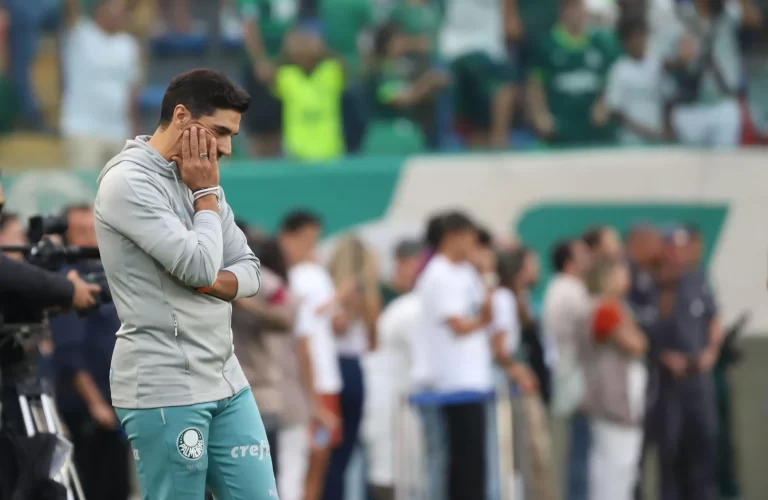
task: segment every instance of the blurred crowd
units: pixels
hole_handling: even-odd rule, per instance
[[[225,0],[221,4],[216,34],[242,54],[235,77],[253,97],[254,103],[244,120],[248,140],[242,145],[246,155],[315,161],[335,159],[346,153],[405,154],[428,150],[465,148],[528,148],[540,144],[560,146],[679,143],[698,146],[729,147],[765,139],[754,123],[755,108],[746,101],[751,80],[742,58],[746,48],[759,52],[763,9],[756,0]],[[0,131],[10,132],[14,127],[41,131],[51,128],[42,114],[31,85],[31,74],[41,33],[50,29],[58,33],[62,97],[56,127],[64,139],[71,166],[98,167],[117,151],[127,137],[142,133],[140,95],[153,69],[162,64],[146,41],[164,37],[189,37],[211,26],[195,18],[191,0],[4,0],[0,5]]]
[[[320,258],[317,247],[324,221],[311,211],[295,210],[285,216],[274,236],[240,223],[261,263],[261,290],[257,296],[233,302],[234,347],[262,414],[282,500],[393,499],[403,494],[408,498],[498,500],[509,477],[498,464],[513,455],[518,498],[552,499],[559,483],[566,499],[621,500],[641,497],[642,468],[649,450],[657,449],[659,490],[645,495],[662,500],[739,498],[739,490],[733,465],[728,387],[724,376],[736,353],[720,322],[714,293],[702,268],[703,240],[696,226],[636,224],[623,238],[611,227],[597,226],[553,245],[548,256],[540,256],[510,235],[493,235],[466,214],[455,210],[433,215],[420,239],[405,239],[394,246],[392,275],[383,275],[379,264],[384,258],[353,232],[335,239],[327,258]],[[97,313],[80,319],[74,312],[51,319],[52,340],[41,348],[46,357],[42,373],[54,383],[57,404],[75,445],[75,458],[89,500],[129,498],[128,443],[110,406],[109,364],[119,322],[113,304],[103,304]],[[92,209],[84,204],[67,208],[69,245],[95,246]],[[567,421],[569,433],[564,478],[554,478],[549,418]],[[412,439],[423,443],[420,463],[403,448],[403,404],[407,398],[419,424]],[[499,421],[498,405],[510,395],[520,408],[514,415],[515,449],[501,447],[503,430],[513,423]],[[0,220],[0,245],[24,244],[25,233],[19,219],[8,212]],[[423,485],[419,493],[404,493],[402,471],[415,470]],[[553,271],[540,301],[533,294],[542,274],[540,258]]]

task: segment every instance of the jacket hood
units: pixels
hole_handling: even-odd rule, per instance
[[[180,174],[177,166],[175,162],[166,160],[163,156],[148,143],[151,136],[145,135],[127,141],[123,150],[110,160],[102,170],[98,176],[97,183],[101,183],[101,181],[108,171],[118,164],[124,161],[129,161],[140,167],[147,169],[164,177],[173,179],[180,180]]]

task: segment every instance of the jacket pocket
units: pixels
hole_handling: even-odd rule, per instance
[[[172,317],[174,329],[174,335],[176,344],[182,355],[184,360],[184,369],[185,373],[189,373],[189,359],[185,350],[183,346],[183,342],[179,337],[179,329],[177,317],[174,313]]]

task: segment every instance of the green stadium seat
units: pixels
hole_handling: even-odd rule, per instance
[[[363,141],[362,150],[363,154],[378,155],[394,155],[415,154],[426,150],[426,142],[423,132],[412,122],[406,119],[388,120],[373,121],[369,124]]]

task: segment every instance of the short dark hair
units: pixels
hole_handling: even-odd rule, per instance
[[[433,216],[428,220],[425,235],[425,241],[427,245],[431,250],[435,250],[439,246],[443,233],[443,225],[444,213],[440,213]]]
[[[467,214],[457,211],[446,213],[442,220],[443,237],[446,234],[470,230],[475,230],[476,226]]]
[[[209,69],[195,69],[183,73],[177,76],[171,81],[164,94],[161,106],[159,125],[164,128],[171,123],[176,106],[183,105],[188,109],[193,119],[213,115],[218,109],[233,110],[242,114],[249,108],[251,98],[248,93],[233,83],[221,72]]]
[[[477,227],[477,236],[478,242],[482,247],[487,248],[492,248],[493,239],[491,233],[487,229],[482,227]]]
[[[552,261],[552,265],[556,272],[563,272],[568,262],[572,260],[573,256],[573,246],[574,240],[569,239],[567,240],[561,240],[555,244],[551,253]]]
[[[502,286],[511,287],[523,268],[525,263],[525,259],[533,252],[529,247],[521,246],[513,250],[499,253],[497,256],[497,273]]]
[[[375,56],[381,58],[386,57],[391,42],[394,37],[398,35],[401,31],[400,25],[393,21],[389,21],[376,30],[373,37],[373,48]]]
[[[617,30],[620,40],[625,43],[633,36],[635,35],[648,33],[648,26],[643,17],[639,16],[628,16],[623,19],[620,22]]]
[[[285,215],[280,226],[280,231],[284,233],[291,233],[296,232],[308,226],[320,227],[322,226],[322,222],[319,216],[310,210],[304,209],[297,209]]]
[[[600,244],[607,227],[603,226],[593,226],[585,231],[581,238],[590,250],[595,250]]]

